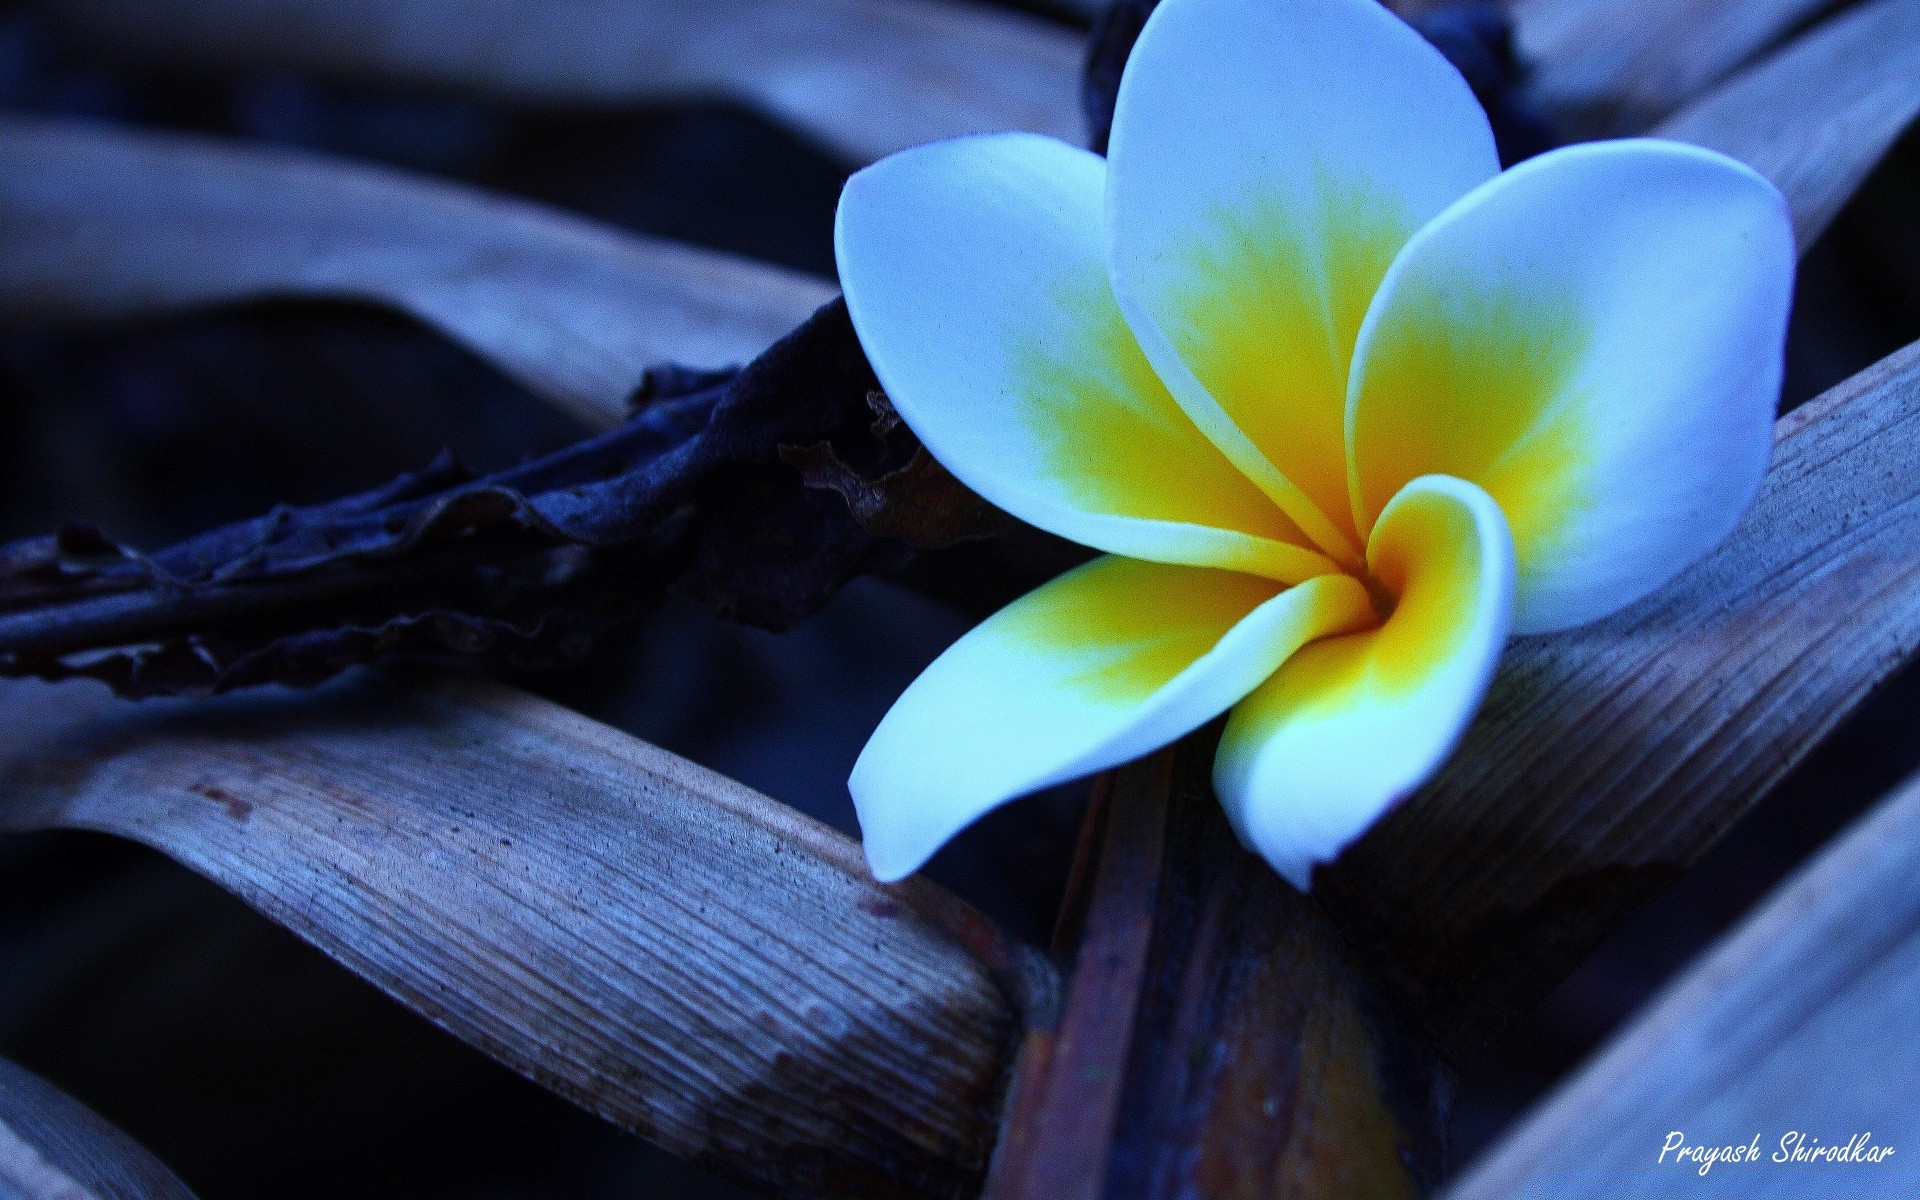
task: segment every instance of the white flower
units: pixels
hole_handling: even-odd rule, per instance
[[[1242,840],[1303,889],[1311,874],[1438,768],[1477,710],[1508,634],[1560,629],[1606,616],[1659,587],[1725,537],[1758,489],[1769,453],[1795,253],[1783,197],[1752,170],[1700,148],[1649,140],[1590,143],[1549,153],[1501,174],[1486,118],[1452,66],[1375,0],[1165,0],[1139,38],[1120,90],[1109,159],[1028,134],[984,136],[919,147],[874,164],[847,184],[835,231],[841,279],[857,331],[897,410],[940,462],[984,497],[1027,522],[1107,553],[1001,611],[950,649],[897,702],[863,752],[850,781],[875,876],[901,878],[974,818],[1008,799],[1137,757],[1232,709],[1215,768],[1215,787]]]

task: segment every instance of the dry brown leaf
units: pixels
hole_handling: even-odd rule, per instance
[[[725,97],[783,119],[855,161],[868,161],[921,142],[976,132],[1024,129],[1078,142],[1081,35],[1051,23],[979,4],[923,0],[580,0],[562,4],[531,0],[46,0],[75,36],[132,61],[224,67],[270,66],[333,76],[460,89],[524,103],[627,106],[686,98]]]
[[[119,705],[92,688],[10,685],[1,693],[10,719],[0,737],[0,829],[76,828],[106,831],[151,845],[232,891],[428,1019],[547,1087],[683,1156],[748,1183],[797,1196],[890,1195],[958,1198],[977,1188],[991,1145],[995,1109],[1018,1026],[1016,999],[1046,998],[1051,968],[1013,956],[984,921],[924,881],[887,889],[873,882],[853,842],[737,784],[561,708],[485,683],[399,689],[375,680],[298,697],[215,704]]]
[[[10,1062],[0,1058],[0,1195],[12,1200],[194,1200],[191,1192],[147,1151],[82,1104]]]
[[[1790,198],[1798,240],[1803,248],[1816,240],[1920,111],[1920,5],[1911,0],[1875,0],[1843,14],[1733,78],[1659,127],[1655,134],[1709,147],[1744,161],[1775,182]]]
[[[18,320],[105,320],[265,296],[316,296],[371,300],[402,309],[468,346],[535,391],[597,427],[616,424],[647,367],[670,359],[704,368],[744,363],[833,297],[831,286],[781,269],[624,233],[533,204],[396,172],[293,151],[238,146],[176,134],[132,133],[80,122],[0,118],[0,318]]]
[[[1518,50],[1534,71],[1530,94],[1575,133],[1583,137],[1620,135],[1646,129],[1760,53],[1801,22],[1832,6],[1834,0],[1514,0],[1512,7]]]
[[[1909,1148],[1920,1139],[1920,1107],[1913,1104],[1912,1083],[1920,1074],[1920,1040],[1913,1037],[1912,1016],[1920,985],[1920,787],[1910,782],[1801,871],[1649,1005],[1630,1027],[1486,1156],[1447,1196],[1451,1200],[1506,1200],[1566,1193],[1571,1182],[1596,1181],[1614,1195],[1663,1193],[1676,1182],[1733,1196],[1764,1180],[1805,1179],[1803,1194],[1819,1194],[1841,1177],[1864,1195],[1912,1195],[1916,1173]],[[1775,1163],[1783,1135],[1797,1129],[1830,1146],[1862,1133],[1896,1153],[1874,1164]],[[1760,1162],[1715,1164],[1706,1183],[1695,1177],[1697,1165],[1657,1159],[1675,1129],[1693,1146],[1747,1145],[1759,1135]]]

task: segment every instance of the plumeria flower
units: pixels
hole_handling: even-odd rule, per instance
[[[856,330],[899,414],[951,473],[1010,514],[1106,554],[1017,601],[956,643],[901,696],[866,746],[850,781],[873,874],[888,881],[916,870],[945,840],[999,803],[1148,753],[1229,710],[1213,783],[1241,840],[1298,886],[1439,767],[1479,707],[1507,637],[1590,623],[1648,594],[1725,538],[1758,489],[1769,454],[1795,255],[1783,197],[1747,167],[1703,149],[1649,139],[1577,144],[1500,172],[1487,120],[1456,70],[1375,0],[1165,0],[1146,24],[1123,78],[1107,159],[1035,135],[984,135],[911,149],[860,172],[845,188],[835,229],[839,271]]]

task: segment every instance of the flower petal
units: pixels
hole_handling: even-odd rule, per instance
[[[1119,314],[1106,273],[1102,211],[1105,166],[1099,157],[1047,138],[1010,133],[931,144],[894,155],[852,177],[840,201],[835,236],[841,280],[859,337],[898,412],[943,466],[989,501],[1036,526],[1097,549],[1156,561],[1236,568],[1295,583],[1329,568],[1284,515],[1221,456],[1166,393]]]
[[[1605,616],[1656,589],[1724,538],[1758,489],[1769,456],[1794,268],[1794,243],[1785,203],[1773,185],[1729,158],[1678,143],[1638,140],[1586,144],[1553,152],[1516,167],[1438,218],[1409,244],[1381,287],[1357,348],[1348,419],[1356,518],[1363,529],[1408,479],[1439,472],[1475,481],[1498,500],[1512,527],[1517,555],[1516,633],[1565,628]]]
[[[1457,479],[1434,475],[1411,482],[1388,506],[1369,540],[1368,560],[1375,577],[1399,598],[1390,618],[1379,628],[1306,645],[1234,708],[1222,739],[1213,774],[1216,790],[1242,842],[1304,891],[1314,865],[1329,860],[1429,776],[1452,750],[1479,706],[1506,639],[1511,609],[1513,564],[1511,539],[1499,508],[1483,490]]]
[[[1199,426],[1318,542],[1355,564],[1364,541],[1351,524],[1343,430],[1350,351],[1377,285],[1405,241],[1428,220],[1499,171],[1488,121],[1456,69],[1377,0],[1165,0],[1152,15],[1133,51],[1117,98],[1108,183],[1114,289],[1148,357]]]
[[[1364,589],[1348,575],[1325,575],[1289,589],[1246,574],[1107,557],[1072,571],[1014,603],[957,642],[902,695],[866,745],[849,781],[874,875],[887,882],[912,872],[957,831],[1006,800],[1138,757],[1205,723],[1251,690],[1299,646],[1313,638],[1358,627],[1373,615]]]

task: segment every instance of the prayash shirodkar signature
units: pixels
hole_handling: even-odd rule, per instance
[[[1658,1162],[1693,1165],[1703,1177],[1717,1164],[1751,1164],[1765,1161],[1775,1164],[1834,1165],[1883,1162],[1897,1153],[1893,1146],[1873,1145],[1871,1131],[1856,1133],[1843,1143],[1825,1142],[1814,1136],[1800,1131],[1788,1131],[1780,1136],[1776,1145],[1763,1150],[1760,1134],[1756,1133],[1750,1142],[1715,1145],[1689,1143],[1681,1130],[1667,1133]]]

